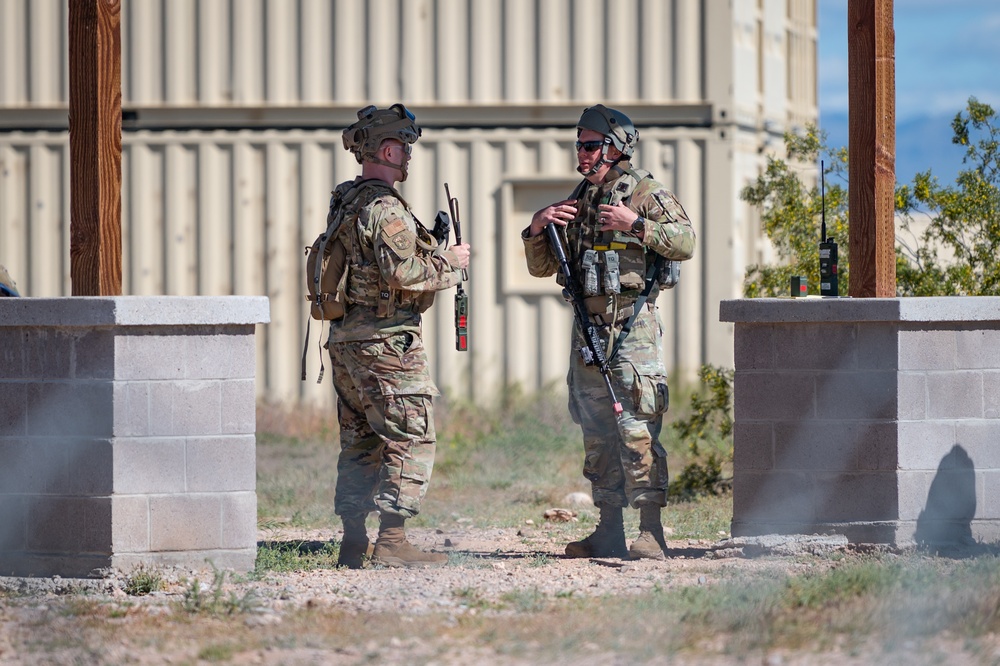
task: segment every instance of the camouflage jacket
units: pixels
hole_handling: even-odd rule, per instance
[[[622,168],[609,171],[608,180],[596,186],[585,179],[569,198],[576,199],[578,214],[566,227],[567,255],[575,276],[582,282],[579,286],[588,299],[588,307],[614,292],[620,302],[616,306],[627,306],[643,288],[648,265],[658,254],[668,259],[680,261],[690,259],[695,249],[695,234],[688,216],[674,195],[645,171],[630,169],[627,164]],[[613,205],[620,202],[646,220],[644,237],[640,239],[630,232],[601,232],[598,205],[609,203]],[[522,233],[529,273],[536,277],[547,277],[557,273],[560,282],[559,264],[544,234],[529,238],[526,228]],[[592,250],[589,260],[607,268],[611,254],[618,265],[619,278],[614,281],[613,287],[601,278],[585,286],[587,270],[584,262],[588,250]],[[593,306],[592,313],[603,312],[603,307]],[[651,302],[658,292],[654,289],[650,296]]]
[[[439,249],[431,235],[413,215],[407,202],[392,188],[381,182],[373,182],[368,188],[376,191],[360,194],[369,198],[361,208],[346,239],[350,265],[347,288],[348,309],[344,318],[331,324],[330,342],[384,338],[403,331],[420,332],[421,314],[433,304],[435,292],[455,286],[461,278],[458,258],[452,251]],[[337,187],[357,185],[357,181]]]

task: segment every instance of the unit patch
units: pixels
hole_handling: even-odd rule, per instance
[[[383,227],[381,234],[382,239],[398,258],[404,259],[413,255],[415,250],[416,237],[414,233],[408,229],[404,221],[398,218]]]

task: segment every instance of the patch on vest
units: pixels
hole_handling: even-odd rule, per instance
[[[405,259],[413,255],[415,250],[416,237],[414,233],[408,229],[404,221],[397,218],[383,228],[381,234],[382,239],[386,244],[400,259]]]

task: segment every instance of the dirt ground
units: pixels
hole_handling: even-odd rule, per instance
[[[207,598],[214,578],[211,572],[164,570],[165,589],[145,596],[126,596],[123,575],[93,581],[0,578],[0,665],[41,664],[187,664],[210,663],[253,664],[513,664],[562,663],[549,652],[524,650],[500,654],[496,648],[473,645],[454,634],[383,640],[381,631],[366,625],[370,617],[438,618],[438,627],[459,627],[471,617],[499,608],[516,616],[509,599],[526,590],[541,599],[603,597],[638,594],[668,587],[711,585],[741,572],[801,573],[833,566],[835,552],[846,547],[835,539],[669,541],[669,556],[662,561],[576,560],[563,558],[564,533],[550,525],[482,529],[458,524],[446,529],[422,528],[407,530],[415,545],[450,553],[449,565],[432,569],[317,570],[267,574],[261,581],[227,579],[224,597],[235,607],[251,597],[254,601],[232,618],[190,619],[180,608],[192,595],[192,581],[197,577]],[[1000,663],[1000,641],[990,655],[967,656],[960,641],[941,637],[930,647],[924,642],[898,647],[889,662],[864,651],[832,649],[733,655],[710,649],[703,655],[659,655],[642,663],[727,664],[868,664],[872,663],[941,664]],[[318,547],[341,536],[339,530],[272,529],[260,531],[260,541]],[[584,656],[574,655],[573,664],[613,664],[636,663],[596,645],[582,647]],[[337,645],[274,636],[322,631],[326,621],[330,632],[347,632],[350,636]],[[254,647],[254,639],[271,636],[267,647]],[[308,625],[303,626],[303,613],[311,613]],[[230,647],[245,642],[246,650]]]

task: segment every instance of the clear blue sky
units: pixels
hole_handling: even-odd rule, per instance
[[[1000,112],[1000,0],[894,0],[897,143],[897,181],[907,182],[915,172],[930,168],[943,180],[952,180],[960,167],[963,150],[951,144],[950,119],[965,107],[969,97],[974,96]],[[847,76],[847,0],[818,0],[820,126],[828,131],[831,146],[847,146],[848,81]]]

